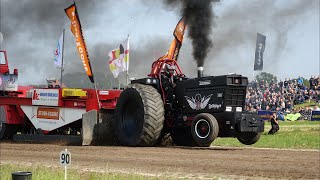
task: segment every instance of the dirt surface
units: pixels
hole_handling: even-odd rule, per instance
[[[72,164],[69,168],[74,168],[80,170],[85,170],[103,172],[122,172],[155,176],[179,178],[206,179],[216,178],[229,179],[237,179],[241,178],[246,179],[280,179],[320,179],[320,150],[282,150],[268,149],[246,148],[233,148],[221,147],[199,148],[171,147],[121,147],[99,146],[68,146],[45,144],[0,143],[0,164],[18,164],[33,165],[35,164],[53,167],[59,167],[59,153],[66,148],[72,153]]]

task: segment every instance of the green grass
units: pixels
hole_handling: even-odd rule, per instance
[[[0,174],[1,180],[11,180],[12,176],[11,172],[23,171],[28,172],[32,172],[32,180],[60,180],[64,179],[64,169],[63,167],[59,168],[52,168],[40,166],[13,165],[11,164],[1,164],[0,167]],[[131,179],[135,180],[146,179],[168,179],[170,178],[162,177],[154,177],[138,175],[130,174],[113,173],[107,172],[103,173],[95,172],[87,172],[79,171],[72,169],[68,169],[67,174],[68,174],[67,179],[70,180],[77,180],[81,179],[90,180],[108,180]]]
[[[265,131],[263,132],[259,141],[253,145],[247,147],[273,148],[296,149],[320,149],[320,121],[307,121],[285,122],[280,121],[280,130],[276,134],[272,135],[268,135],[268,131],[272,128],[271,127],[270,123],[266,122],[265,125]],[[217,146],[245,147],[246,145],[241,144],[236,138],[219,138],[214,141],[212,145]]]
[[[280,125],[287,126],[309,126],[320,127],[320,121],[308,121],[304,120],[292,121],[283,121],[279,120],[279,125],[282,126]],[[265,122],[265,127],[269,127],[267,126],[271,124],[269,122]]]
[[[309,106],[316,106],[314,105],[320,106],[320,104],[313,101],[309,101],[311,102],[308,102],[301,104],[294,105],[294,108],[297,108]]]

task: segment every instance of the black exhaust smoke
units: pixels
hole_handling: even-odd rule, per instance
[[[187,24],[188,28],[188,36],[191,38],[193,47],[193,56],[197,63],[197,67],[203,67],[205,59],[210,48],[212,44],[210,37],[211,29],[213,21],[214,14],[212,10],[212,2],[219,2],[219,0],[164,0],[169,5],[181,4],[182,6],[181,13],[186,19]]]

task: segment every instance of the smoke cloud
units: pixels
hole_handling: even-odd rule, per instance
[[[307,2],[299,0],[272,0],[268,1],[254,0],[221,0],[220,4],[210,0],[168,0],[158,1],[136,0],[107,1],[97,0],[76,0],[77,6],[90,59],[96,81],[101,85],[113,86],[116,82],[110,85],[110,81],[116,81],[111,74],[107,66],[108,56],[108,51],[112,50],[130,34],[130,77],[143,78],[150,72],[151,63],[159,57],[165,54],[169,47],[172,37],[172,32],[176,24],[185,11],[189,18],[188,35],[185,39],[179,55],[179,64],[186,75],[193,78],[196,74],[196,66],[205,65],[205,75],[219,75],[233,72],[252,77],[254,57],[256,34],[258,32],[267,36],[266,47],[264,54],[264,71],[287,77],[294,75],[309,75],[314,72],[319,72],[319,0],[311,0]],[[53,52],[63,28],[66,28],[64,60],[65,64],[64,74],[83,79],[72,81],[86,84],[89,80],[86,76],[80,59],[75,47],[75,40],[70,31],[70,22],[65,14],[64,9],[71,5],[74,1],[30,0],[15,1],[9,0],[0,0],[0,31],[4,35],[1,49],[7,50],[9,60],[10,70],[17,67],[19,71],[19,85],[46,83],[45,79],[51,77],[60,77],[60,71],[53,66]],[[206,16],[199,22],[196,18]],[[196,32],[192,33],[192,23]],[[311,33],[313,38],[307,38]],[[296,56],[303,60],[298,61]],[[308,69],[304,67],[308,64]]]
[[[220,74],[222,73],[235,72],[252,77],[256,36],[257,32],[266,35],[266,49],[264,53],[264,71],[273,73],[283,77],[286,71],[291,73],[294,68],[297,77],[299,73],[303,74],[302,69],[296,67],[303,66],[299,61],[293,60],[292,56],[298,56],[299,53],[308,54],[308,51],[301,49],[293,52],[290,48],[297,46],[296,42],[300,37],[293,34],[298,32],[302,34],[313,31],[310,29],[304,29],[302,23],[316,17],[319,21],[319,0],[311,0],[307,3],[304,1],[285,1],[281,0],[267,1],[254,0],[247,3],[249,1],[242,0],[226,4],[228,1],[222,0],[220,6],[224,5],[223,10],[219,9],[215,23],[217,24],[213,31],[214,46],[208,55],[208,57],[216,61],[209,61],[208,66],[212,67],[210,73]],[[318,63],[316,59],[312,60],[308,61],[315,65]],[[319,23],[314,25],[314,30],[319,29]],[[284,77],[292,76],[294,74],[288,74]],[[307,47],[307,42],[305,42]]]
[[[212,42],[210,38],[214,15],[212,7],[212,3],[218,0],[182,0],[184,1],[176,0],[166,0],[167,5],[174,5],[178,4],[182,6],[181,11],[181,15],[186,18],[186,20],[188,27],[188,36],[191,38],[193,47],[193,56],[196,61],[198,66],[203,66],[207,54],[212,46]]]

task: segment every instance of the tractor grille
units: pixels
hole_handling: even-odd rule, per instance
[[[225,105],[228,106],[241,106],[241,108],[244,104],[246,92],[246,88],[245,87],[241,87],[235,88],[237,87],[231,87],[233,88],[228,88],[226,89],[225,100]]]

